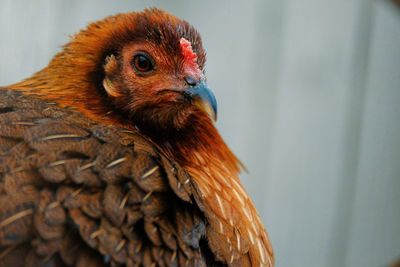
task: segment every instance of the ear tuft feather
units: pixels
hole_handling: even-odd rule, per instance
[[[111,76],[115,73],[117,73],[119,69],[118,66],[118,62],[116,58],[112,53],[111,55],[107,56],[105,60],[104,69],[106,76]]]
[[[105,74],[106,74],[104,79],[103,80],[102,84],[107,94],[113,97],[118,97],[122,95],[114,86],[111,80],[110,79],[114,74],[118,73],[119,69],[118,62],[114,55],[113,54],[111,55],[106,57],[104,67]]]

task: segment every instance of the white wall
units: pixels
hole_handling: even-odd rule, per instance
[[[242,179],[253,199],[271,236],[277,259],[277,266],[382,266],[400,256],[400,72],[400,11],[387,2],[364,0],[313,0],[191,1],[133,0],[120,1],[0,0],[0,84],[4,85],[18,81],[42,68],[68,39],[67,35],[75,32],[89,22],[117,12],[125,12],[157,5],[190,22],[201,32],[208,53],[207,76],[219,102],[219,120],[217,125],[228,143],[249,169]]]

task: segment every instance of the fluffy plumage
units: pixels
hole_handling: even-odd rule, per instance
[[[2,99],[0,108],[3,112],[0,133],[0,148],[7,152],[0,159],[8,164],[0,166],[1,182],[13,181],[16,177],[6,179],[10,173],[38,170],[30,180],[28,189],[36,190],[23,213],[16,207],[0,211],[0,246],[13,246],[32,251],[38,258],[38,246],[51,241],[56,244],[63,244],[71,237],[65,232],[71,232],[83,247],[91,247],[83,259],[96,259],[98,253],[105,255],[112,264],[168,265],[174,257],[180,256],[178,265],[224,264],[241,266],[274,265],[273,254],[269,238],[248,195],[239,181],[240,163],[224,142],[204,108],[204,104],[186,93],[188,76],[198,84],[204,82],[205,53],[198,32],[186,22],[158,9],[150,9],[143,12],[119,14],[91,24],[76,35],[52,60],[47,67],[27,79],[7,88],[21,91],[22,95],[3,90],[14,101]],[[62,219],[58,225],[64,230],[49,238],[39,227],[53,220],[46,220],[48,204],[59,208]],[[150,55],[155,66],[151,73],[141,73],[132,69],[132,60],[138,52]],[[2,224],[12,228],[12,223],[23,223],[27,229],[16,242],[6,240],[7,232]],[[69,264],[78,264],[78,256],[66,263],[63,245],[54,245],[54,253],[46,257]],[[138,177],[152,176],[156,172],[158,177],[146,187]],[[93,144],[75,145],[71,151],[62,149],[62,145],[67,147],[76,141],[85,142],[94,139]],[[69,195],[82,196],[77,205],[65,203]],[[118,134],[96,134],[96,129],[103,126]],[[25,168],[18,165],[30,155],[36,160]],[[92,171],[91,178],[76,178],[82,169]],[[163,262],[154,250],[161,250],[171,257]],[[156,209],[155,213],[146,214],[145,202],[152,199],[149,209]],[[91,210],[98,196],[104,201],[95,211]],[[138,147],[147,152],[143,159],[136,158]],[[32,116],[23,115],[24,105],[31,107]],[[104,241],[104,237],[115,237],[115,246]],[[73,187],[59,198],[59,191],[65,187]],[[128,228],[139,225],[135,230],[118,230],[123,224]],[[136,137],[125,137],[123,127]],[[37,244],[26,242],[34,237],[39,240]],[[86,146],[94,146],[92,153],[85,151]],[[166,192],[153,199],[153,192]],[[53,109],[48,103],[56,103],[58,107]],[[107,173],[112,167],[119,167],[116,171]],[[16,140],[9,131],[18,133]],[[139,203],[141,213],[135,215]],[[116,206],[122,206],[123,212],[116,210]],[[130,243],[137,248],[130,252]],[[13,191],[21,186],[16,182]],[[72,159],[75,165],[66,165]],[[25,104],[32,100],[36,105]],[[130,202],[131,197],[139,200]],[[35,201],[35,193],[40,201]],[[4,196],[12,193],[5,191]]]

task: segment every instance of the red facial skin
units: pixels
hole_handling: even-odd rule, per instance
[[[131,88],[137,88],[136,93],[154,94],[153,95],[163,92],[163,103],[173,101],[180,97],[179,91],[183,91],[188,86],[184,80],[184,76],[190,76],[196,81],[204,79],[204,75],[197,62],[197,57],[192,48],[191,43],[184,38],[180,38],[180,43],[181,53],[184,59],[176,58],[172,61],[153,44],[148,42],[134,43],[124,48],[122,52],[122,60],[123,64],[122,68],[126,87]],[[145,52],[153,58],[155,66],[154,65],[154,70],[148,73],[138,73],[132,66],[132,58],[139,52]],[[181,61],[181,64],[175,64],[176,61]]]

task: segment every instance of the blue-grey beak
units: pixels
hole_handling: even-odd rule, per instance
[[[186,94],[190,96],[192,100],[192,103],[197,106],[207,114],[214,121],[216,121],[217,117],[217,103],[214,95],[210,89],[208,87],[205,81],[204,80],[200,80],[195,86],[191,87],[189,87],[184,90]]]

